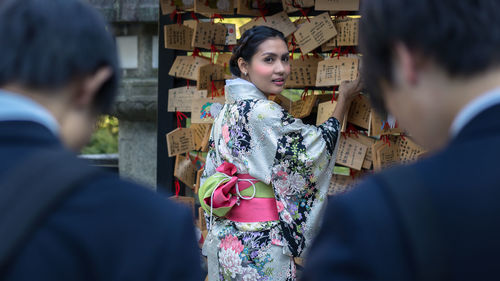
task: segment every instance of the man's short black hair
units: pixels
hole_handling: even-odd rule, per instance
[[[100,14],[87,4],[77,0],[1,0],[0,5],[0,87],[10,83],[17,83],[30,88],[48,90],[55,89],[65,86],[74,79],[95,73],[100,67],[107,66],[112,67],[113,75],[102,87],[96,97],[94,105],[96,110],[103,112],[108,111],[116,94],[119,77],[119,68],[115,42],[113,37],[105,21]]]
[[[500,10],[500,1],[496,0],[367,0],[362,2],[360,30],[360,47],[363,54],[363,76],[365,84],[370,92],[374,106],[381,112],[385,112],[380,85],[381,81],[392,82],[392,53],[394,45],[399,42],[419,55],[429,58],[438,65],[452,77],[473,77],[500,65],[500,18],[498,14]]]

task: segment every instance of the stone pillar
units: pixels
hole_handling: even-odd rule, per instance
[[[116,103],[113,110],[119,121],[119,168],[120,176],[134,180],[147,185],[155,190],[157,183],[156,177],[157,163],[157,106],[158,70],[152,66],[153,48],[153,39],[158,33],[159,0],[88,0],[88,2],[99,10],[111,24],[114,33],[119,42],[121,36],[137,36],[137,65],[122,69],[122,79]]]
[[[138,48],[138,67],[134,69],[123,69],[122,78],[119,95],[116,102],[115,112],[119,120],[119,151],[120,157],[119,166],[120,176],[132,179],[152,187],[156,187],[157,131],[157,70],[152,68],[152,42],[157,30],[156,25],[140,23],[134,24],[115,24],[115,35],[120,36],[137,36]]]

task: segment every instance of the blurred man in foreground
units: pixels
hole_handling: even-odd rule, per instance
[[[78,151],[89,139],[98,114],[108,111],[116,94],[119,77],[119,70],[114,39],[101,16],[88,5],[78,0],[2,0],[0,6],[0,279],[5,280],[200,280],[199,258],[190,213],[141,186],[121,180],[115,175],[92,169],[77,160],[68,148]]]
[[[500,246],[500,172],[500,80],[500,18],[497,13],[500,8],[500,1],[494,0],[459,1],[453,0],[370,0],[362,2],[360,40],[363,57],[363,75],[374,105],[382,112],[387,111],[395,116],[401,126],[406,128],[414,139],[431,151],[430,156],[410,166],[394,168],[369,178],[351,192],[331,200],[325,216],[322,229],[310,251],[303,280],[498,280],[498,270]]]

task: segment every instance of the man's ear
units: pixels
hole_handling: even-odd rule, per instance
[[[239,69],[242,74],[242,76],[246,76],[247,73],[248,75],[248,64],[241,56],[237,61]]]
[[[77,91],[78,94],[76,95],[75,100],[78,106],[87,106],[92,104],[97,94],[101,88],[108,80],[112,75],[112,69],[109,67],[100,67],[94,74],[84,77],[77,85],[78,88]]]
[[[416,54],[410,51],[407,46],[401,43],[397,43],[394,49],[395,57],[395,61],[400,72],[400,74],[395,74],[397,75],[405,80],[405,82],[411,85],[415,85],[418,80],[418,64],[416,60]]]

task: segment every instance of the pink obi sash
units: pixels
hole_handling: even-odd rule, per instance
[[[237,169],[233,164],[225,162],[217,168],[217,173],[208,178],[205,183],[212,182],[215,188],[211,192],[210,196],[204,196],[202,204],[210,207],[210,213],[227,218],[227,219],[238,222],[262,222],[279,220],[274,192],[270,186],[259,181],[248,174],[237,174]],[[209,190],[213,188],[204,187]]]

